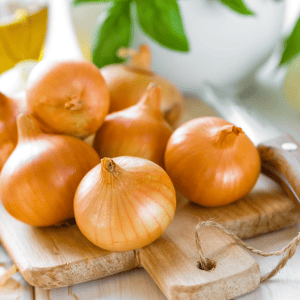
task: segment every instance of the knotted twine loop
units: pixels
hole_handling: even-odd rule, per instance
[[[200,236],[199,232],[201,227],[215,227],[221,230],[230,236],[239,244],[251,252],[265,257],[272,256],[279,256],[285,253],[285,255],[281,258],[279,262],[275,268],[265,275],[261,277],[260,282],[262,282],[273,277],[285,266],[287,262],[295,253],[297,247],[300,243],[300,231],[298,234],[287,246],[282,249],[278,251],[272,252],[267,253],[256,249],[248,245],[244,242],[241,239],[231,232],[225,229],[224,227],[217,223],[212,221],[207,221],[203,222],[200,222],[196,225],[195,230],[195,239],[197,248],[199,252],[200,261],[198,262],[201,269],[208,271],[212,269],[212,262],[204,256],[203,252],[201,247]]]

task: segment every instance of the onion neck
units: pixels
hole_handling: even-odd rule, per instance
[[[104,176],[108,177],[107,176],[111,175],[115,177],[119,176],[122,170],[111,158],[106,158],[101,159],[101,173],[105,175]]]
[[[224,125],[218,133],[215,142],[215,146],[219,148],[223,148],[223,149],[227,148],[231,146],[235,143],[236,139],[240,133],[243,133],[242,129],[233,125],[226,125],[225,127]]]
[[[150,48],[145,44],[142,45],[141,44],[138,51],[128,48],[121,48],[118,52],[118,56],[122,58],[130,58],[130,60],[128,64],[128,66],[138,69],[148,71],[152,71],[152,66],[151,68],[152,61]]]
[[[37,135],[45,133],[40,129],[38,122],[35,118],[30,115],[24,114],[20,114],[17,118],[17,123],[18,139],[19,143],[21,141],[32,139],[36,137]]]
[[[141,99],[138,103],[137,105],[141,108],[147,109],[153,111],[159,111],[160,113],[161,97],[161,91],[160,87],[156,84],[154,83],[150,83],[147,88],[144,94]]]

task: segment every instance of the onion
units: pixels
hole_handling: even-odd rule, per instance
[[[161,87],[162,93],[161,110],[166,120],[172,127],[176,127],[181,120],[184,110],[184,99],[179,89],[166,79],[154,73],[151,69],[151,52],[149,47],[144,44],[139,47],[139,52],[131,49],[120,49],[119,56],[124,57],[130,57],[131,59],[128,64],[113,64],[104,67],[100,70],[108,86],[111,101],[110,112],[118,111],[124,109],[137,103],[141,98],[148,85],[153,82]]]
[[[261,164],[259,154],[257,149],[248,137],[243,133],[242,129],[224,120],[214,117],[205,117],[192,120],[180,126],[172,135],[167,145],[165,155],[165,167],[175,186],[182,194],[190,200],[198,204],[205,206],[218,206],[227,204],[235,201],[246,194],[252,189],[256,182],[260,173]]]
[[[100,157],[135,156],[145,158],[154,162],[163,167],[164,152],[169,138],[172,133],[172,129],[169,124],[165,121],[160,110],[161,95],[159,87],[154,84],[150,84],[139,102],[135,105],[121,111],[113,113],[107,116],[102,126],[96,134],[93,145]]]
[[[5,208],[12,216],[21,221],[30,225],[37,226],[46,226],[59,223],[74,216],[73,207],[73,200],[78,184],[87,172],[99,163],[100,159],[94,149],[83,141],[74,137],[50,134],[45,134],[39,129],[37,121],[33,117],[26,115],[19,115],[17,119],[18,133],[18,144],[3,167],[0,177],[0,197]]]
[[[82,60],[58,61],[47,59],[42,61],[34,68],[29,77],[26,89],[26,93],[28,112],[34,116],[41,124],[43,131],[50,133],[57,133],[75,136],[80,138],[84,138],[96,132],[102,124],[109,108],[109,93],[105,82],[97,67],[90,62]]]
[[[24,111],[24,104],[25,100],[20,97],[9,97],[0,92],[0,171],[4,164],[14,149],[17,143],[17,132],[16,119],[18,114],[22,111]]]
[[[158,239],[170,224],[175,214],[176,202],[176,196],[174,187],[167,173],[160,167],[154,163],[145,159],[133,157],[118,157],[113,159],[107,158],[103,158],[100,164],[93,168],[82,180],[79,185],[75,195],[74,205],[75,217],[77,224],[83,235],[94,244],[104,249],[114,251],[124,251],[131,250],[143,247]]]

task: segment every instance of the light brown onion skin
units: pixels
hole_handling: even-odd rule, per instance
[[[240,133],[236,136],[233,132],[229,135],[224,143],[215,143],[217,135],[224,126],[232,125],[233,124],[219,118],[211,117],[205,117],[192,120],[180,126],[172,135],[167,145],[165,155],[165,167],[175,186],[187,199],[203,206],[211,207],[224,205],[236,201],[248,193],[254,186],[259,176],[261,167],[260,157],[257,149],[248,137],[244,133]]]
[[[100,164],[93,168],[82,180],[79,185],[75,195],[74,204],[75,217],[77,225],[86,238],[96,245],[104,249],[112,251],[126,251],[144,247],[160,237],[170,224],[174,216],[176,207],[176,193],[172,182],[166,172],[160,167],[154,163],[145,159],[132,157],[117,157],[112,159],[117,166],[116,172],[110,174],[103,166],[103,162],[108,160],[108,158],[102,159]]]
[[[24,110],[24,106],[25,100],[22,96],[13,97],[9,97],[0,92],[0,171],[4,164],[16,146],[17,142],[17,130],[16,119],[19,113]]]
[[[85,61],[56,61],[46,60],[40,62],[31,73],[28,82],[26,93],[28,112],[38,119],[41,124],[44,131],[50,133],[57,133],[75,136],[80,138],[84,138],[96,132],[102,124],[109,109],[109,92],[104,79],[96,66],[89,62]],[[74,101],[74,107],[70,101]]]
[[[47,226],[57,224],[74,216],[73,207],[73,200],[78,184],[87,172],[100,162],[99,157],[92,147],[80,140],[74,137],[60,135],[39,133],[33,133],[33,136],[27,137],[22,137],[18,142],[17,146],[3,167],[0,177],[0,197],[3,205],[8,212],[15,218],[27,224],[35,226]],[[29,126],[29,131],[35,130],[35,128],[31,129]]]
[[[171,82],[149,70],[141,69],[129,65],[113,64],[101,68],[100,70],[107,84],[109,90],[111,103],[109,113],[124,109],[137,103],[141,98],[148,85],[152,82],[157,84],[161,88],[162,92],[161,110],[167,122],[174,128],[181,122],[185,108],[185,102],[182,94]]]
[[[144,158],[152,161],[163,167],[164,165],[164,153],[168,140],[172,133],[172,129],[169,124],[165,121],[162,114],[159,109],[160,97],[160,90],[157,86],[150,84],[139,103],[126,109],[113,113],[107,116],[102,126],[97,132],[94,139],[94,147],[101,158],[106,157],[131,156]],[[146,96],[146,103],[142,104]]]

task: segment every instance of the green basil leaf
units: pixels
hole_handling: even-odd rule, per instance
[[[243,0],[217,0],[219,1],[231,8],[233,10],[241,14],[246,15],[254,15],[254,11],[253,13],[244,3]]]
[[[77,5],[84,4],[91,2],[109,2],[113,0],[73,0],[72,3],[73,5]]]
[[[185,52],[189,50],[189,46],[187,38],[185,34],[182,22],[179,8],[176,0],[135,0],[136,4],[137,11],[139,24],[146,34],[147,34],[160,44],[166,47],[171,49]]]
[[[280,65],[281,65],[292,60],[300,51],[300,18],[299,18],[292,32],[289,37],[285,40],[285,49],[283,53],[281,58]]]
[[[100,68],[104,66],[109,64],[122,62],[125,61],[117,56],[117,51],[122,47],[129,47],[130,37],[131,18],[130,15],[130,0],[114,0],[113,4],[108,12],[107,17],[104,22],[100,22],[96,31],[95,39],[94,39],[92,47],[92,59],[94,64]]]

